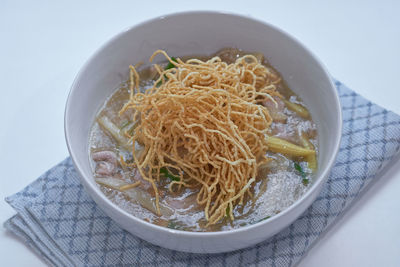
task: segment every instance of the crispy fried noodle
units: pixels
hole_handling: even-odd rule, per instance
[[[154,65],[160,75],[154,86],[143,93],[139,92],[139,76],[134,67],[130,66],[131,74],[130,98],[119,114],[131,112],[133,121],[139,122],[131,140],[143,145],[144,149],[137,155],[134,144],[132,154],[136,166],[143,178],[152,184],[156,197],[156,205],[159,213],[159,203],[157,183],[160,179],[160,169],[165,168],[179,176],[180,180],[170,182],[170,191],[175,187],[200,187],[196,201],[204,207],[205,217],[209,225],[214,224],[227,215],[233,220],[233,211],[236,205],[242,204],[245,194],[251,194],[249,189],[256,179],[258,168],[269,160],[266,156],[267,146],[266,133],[271,124],[272,120],[267,109],[258,103],[268,98],[274,101],[271,95],[278,95],[275,86],[281,79],[252,55],[246,55],[237,59],[235,63],[229,64],[221,61],[218,56],[204,62],[197,59],[190,59],[185,62],[180,59],[176,62],[169,57],[165,51],[159,50],[151,56],[150,61],[158,54],[162,54],[176,67],[164,71],[160,66]]]

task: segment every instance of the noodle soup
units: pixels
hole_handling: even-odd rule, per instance
[[[317,168],[317,135],[316,128],[307,109],[300,98],[290,90],[280,75],[264,59],[262,54],[244,52],[238,49],[226,48],[209,57],[199,56],[179,59],[171,58],[164,64],[148,67],[133,66],[128,81],[120,85],[100,110],[92,127],[90,138],[90,155],[94,178],[105,195],[118,206],[137,217],[152,223],[169,228],[188,231],[217,231],[233,229],[267,220],[288,207],[306,192]],[[216,75],[208,71],[212,66]]]

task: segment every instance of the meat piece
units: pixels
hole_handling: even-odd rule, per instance
[[[298,141],[296,135],[297,137],[297,132],[293,129],[292,125],[285,124],[281,123],[274,123],[271,125],[270,134],[272,136],[273,136],[286,140],[290,142],[297,143]]]
[[[136,168],[134,171],[135,173],[133,177],[134,180],[136,181],[140,181],[141,183],[139,187],[140,188],[141,188],[146,191],[148,191],[152,190],[152,186],[151,183],[143,179],[140,173]]]
[[[112,163],[117,163],[117,157],[116,153],[115,153],[111,151],[100,151],[92,154],[92,159],[97,162],[100,161],[106,161]]]
[[[138,188],[148,193],[153,197],[155,196],[155,193],[151,183],[143,179],[141,174],[140,173],[137,169],[135,169],[133,170],[134,174],[133,176],[130,176],[132,180],[132,182],[140,181],[141,182],[139,186],[136,188]],[[160,190],[158,190],[158,193],[160,197],[163,197],[164,195],[164,191]]]
[[[100,151],[92,154],[92,158],[96,163],[96,174],[102,175],[109,176],[113,175],[116,171],[118,162],[117,160],[117,156],[114,152],[110,151]]]
[[[268,98],[263,102],[262,103],[268,110],[274,122],[285,123],[287,119],[287,117],[284,113],[285,105],[283,101],[278,97],[276,96],[274,96],[272,97],[274,101]]]
[[[191,195],[184,197],[175,197],[169,196],[166,199],[167,204],[172,208],[176,210],[178,210],[193,211],[199,210],[201,207],[197,202],[197,194],[191,194]]]
[[[274,102],[269,98],[266,99],[263,103],[263,105],[269,109],[272,109],[276,111],[283,112],[284,110],[285,105],[283,101],[277,96],[272,96],[272,97],[275,102]]]

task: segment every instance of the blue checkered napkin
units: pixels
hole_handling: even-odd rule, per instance
[[[318,238],[335,220],[366,188],[371,181],[379,178],[378,173],[399,153],[400,141],[400,116],[379,107],[353,92],[340,83],[336,82],[342,104],[344,125],[341,148],[335,165],[320,195],[308,210],[291,225],[276,235],[255,246],[237,251],[219,254],[192,254],[173,251],[155,246],[132,235],[123,230],[100,210],[85,192],[79,182],[79,178],[69,158],[51,169],[30,185],[21,191],[5,199],[19,213],[5,222],[5,227],[18,236],[51,265],[60,266],[96,266],[103,265],[118,266],[122,265],[173,266],[237,266],[250,265],[273,266],[291,266],[299,262],[303,255]]]

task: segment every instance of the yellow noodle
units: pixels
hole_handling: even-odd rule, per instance
[[[129,184],[121,186],[119,189],[120,191],[124,191],[129,189],[134,188],[140,185],[142,183],[139,181],[136,182],[132,184]]]
[[[185,187],[200,186],[197,196],[197,203],[203,206],[208,225],[215,224],[225,216],[234,219],[233,212],[235,206],[242,203],[244,194],[252,195],[249,190],[256,178],[259,166],[268,161],[265,155],[268,149],[268,143],[265,137],[272,120],[267,109],[257,103],[278,94],[275,90],[275,85],[280,77],[273,73],[252,55],[247,55],[237,59],[235,63],[228,64],[215,57],[207,61],[192,59],[185,62],[179,59],[175,62],[163,50],[158,50],[150,57],[151,62],[158,53],[164,55],[175,68],[163,71],[158,65],[155,66],[161,77],[144,93],[139,93],[138,87],[139,81],[135,68],[131,66],[131,93],[136,88],[136,94],[132,93],[130,98],[120,113],[131,110],[132,120],[140,120],[131,139],[134,143],[139,140],[145,149],[138,158],[132,145],[134,162],[143,178],[151,183],[155,192],[157,212],[160,213],[156,181],[160,180],[160,169],[167,166],[176,170],[181,181],[171,181],[170,188],[175,184]]]

